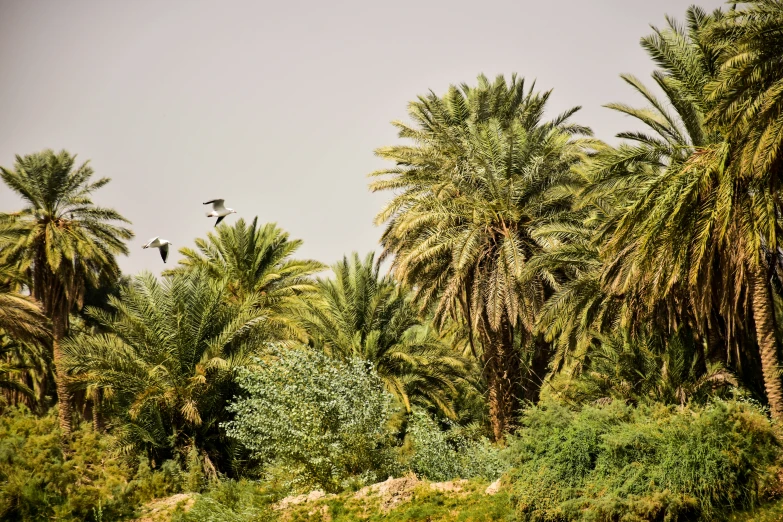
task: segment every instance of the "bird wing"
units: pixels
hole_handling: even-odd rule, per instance
[[[149,241],[145,246],[144,244],[143,248],[147,248],[151,246],[152,246],[153,243],[159,239],[159,236],[157,236],[153,238],[149,240]]]
[[[217,227],[220,222],[226,217],[224,216],[220,216],[215,223],[215,227]]]
[[[214,199],[203,203],[204,205],[212,203],[211,204],[213,205],[213,209],[217,211],[224,209],[224,199]]]
[[[159,248],[163,261],[165,264],[168,256],[169,248],[169,244],[165,244]]]

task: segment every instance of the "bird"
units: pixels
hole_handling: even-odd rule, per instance
[[[213,208],[213,211],[206,214],[207,217],[217,217],[218,219],[215,223],[215,227],[228,215],[232,213],[236,213],[235,209],[224,207],[224,199],[215,199],[202,203],[205,205],[212,204]]]
[[[145,245],[142,248],[146,249],[151,247],[154,248],[158,248],[165,264],[168,256],[170,242],[165,239],[161,239],[157,236],[153,238]]]

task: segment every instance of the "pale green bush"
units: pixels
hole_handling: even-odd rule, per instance
[[[392,398],[369,363],[355,358],[343,363],[320,353],[303,348],[286,350],[273,349],[271,357],[266,360],[257,360],[257,366],[239,371],[238,383],[248,396],[239,399],[228,408],[235,414],[235,420],[224,424],[227,435],[239,441],[269,470],[289,475],[293,486],[303,488],[318,486],[330,492],[343,488],[349,478],[360,477],[364,483],[382,479],[396,470],[392,450],[393,438],[386,425],[392,413]]]
[[[444,431],[422,410],[414,409],[411,415],[408,432],[412,440],[413,450],[409,463],[412,470],[419,476],[436,481],[442,481],[458,478],[470,478],[479,477],[494,481],[507,467],[501,458],[499,450],[485,438],[474,439],[464,436],[457,426],[450,425],[448,430]]]

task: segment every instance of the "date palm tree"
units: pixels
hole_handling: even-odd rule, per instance
[[[603,280],[614,293],[642,297],[649,309],[664,300],[674,300],[679,322],[690,313],[698,330],[709,334],[709,325],[717,316],[725,325],[726,336],[731,337],[752,317],[761,358],[764,385],[773,417],[783,417],[783,393],[779,373],[772,297],[763,254],[777,249],[776,195],[771,184],[745,174],[735,157],[733,145],[718,128],[705,125],[705,117],[712,109],[712,102],[707,95],[707,85],[716,79],[725,48],[705,38],[713,24],[721,24],[724,14],[717,10],[709,17],[695,7],[688,10],[688,31],[673,24],[647,39],[648,49],[660,67],[654,76],[663,89],[678,118],[668,116],[664,105],[646,95],[659,115],[651,119],[652,111],[640,112],[638,117],[658,136],[637,133],[624,135],[629,138],[638,137],[637,158],[655,168],[653,176],[646,178],[636,199],[618,221],[613,237],[606,245],[605,254],[608,261]],[[684,128],[688,133],[675,132]]]
[[[391,257],[394,272],[403,283],[415,287],[415,296],[423,309],[432,308],[439,323],[446,317],[464,316],[480,341],[494,436],[498,439],[510,428],[525,386],[517,342],[523,337],[522,344],[541,352],[530,358],[544,363],[532,380],[541,380],[548,361],[547,348],[529,335],[536,315],[546,297],[546,283],[537,277],[522,285],[519,278],[526,262],[541,249],[531,235],[532,227],[570,204],[569,200],[550,193],[549,189],[570,173],[570,168],[583,157],[585,145],[579,137],[590,130],[568,122],[576,107],[547,122],[542,117],[550,92],[537,93],[514,75],[509,82],[499,76],[493,84],[480,75],[477,87],[452,87],[443,98],[431,93],[408,105],[413,124],[395,122],[400,137],[413,143],[377,149],[378,156],[395,162],[395,166],[372,174],[386,177],[371,184],[372,191],[393,190],[397,193],[378,215],[375,223],[386,224],[382,238],[383,258]]]
[[[229,298],[241,301],[254,294],[258,306],[264,308],[268,326],[278,328],[278,337],[299,336],[295,325],[289,320],[294,310],[300,306],[301,299],[315,291],[313,275],[325,269],[325,265],[313,260],[300,260],[292,257],[302,244],[302,240],[290,240],[288,234],[273,223],[269,223],[259,226],[257,216],[249,224],[240,218],[232,227],[226,224],[219,225],[214,233],[208,233],[207,238],[196,238],[196,249],[182,248],[179,252],[184,256],[178,267],[163,274],[170,274],[193,270],[205,270],[213,279],[225,281]]]
[[[10,403],[15,403],[18,396],[27,401],[30,406],[36,406],[42,397],[40,388],[36,389],[35,377],[41,377],[41,363],[46,366],[46,359],[40,357],[41,348],[51,346],[51,330],[48,320],[41,311],[38,303],[31,298],[19,292],[23,279],[9,266],[0,266],[0,390],[4,390]]]
[[[302,304],[297,316],[314,346],[334,356],[346,359],[358,357],[371,362],[388,389],[410,411],[412,402],[439,409],[449,417],[455,417],[451,399],[456,392],[456,382],[465,377],[468,364],[464,358],[449,349],[437,336],[431,327],[420,320],[412,304],[409,290],[398,284],[389,276],[381,277],[372,252],[361,260],[356,252],[333,266],[334,279],[318,279],[318,297]]]
[[[726,55],[721,65],[719,73],[707,87],[710,101],[714,104],[708,115],[708,122],[723,131],[732,143],[739,170],[745,175],[752,173],[757,176],[770,178],[779,190],[780,184],[780,170],[783,165],[783,70],[780,65],[783,58],[783,4],[778,0],[748,0],[743,2],[744,9],[733,9],[718,23],[714,24],[705,35],[705,41],[711,40],[724,47]]]
[[[118,434],[124,448],[148,452],[159,460],[175,457],[183,458],[193,445],[216,466],[230,466],[231,447],[218,426],[226,418],[226,405],[241,391],[233,384],[236,368],[252,363],[251,356],[259,354],[266,336],[264,320],[252,297],[239,301],[228,298],[230,292],[225,281],[215,280],[203,270],[191,270],[159,280],[150,274],[142,274],[119,290],[119,296],[109,296],[110,310],[89,307],[86,312],[104,333],[75,336],[64,342],[65,363],[79,386],[99,388],[120,414]]]
[[[132,231],[122,225],[129,222],[114,210],[97,206],[91,201],[92,194],[109,182],[109,178],[93,179],[93,169],[86,163],[76,167],[76,158],[65,151],[46,151],[17,157],[13,170],[0,167],[0,176],[8,187],[23,199],[25,206],[18,212],[0,214],[0,251],[3,263],[16,267],[28,276],[26,282],[52,324],[53,350],[61,430],[66,441],[71,431],[71,404],[66,373],[62,363],[61,345],[68,331],[70,311],[80,304],[86,288],[99,285],[102,280],[115,278],[120,274],[115,256],[128,253],[125,241],[133,237]]]

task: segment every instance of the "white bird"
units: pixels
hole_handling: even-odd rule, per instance
[[[162,239],[156,236],[156,237],[152,239],[145,245],[142,247],[145,249],[152,247],[153,248],[158,248],[165,264],[168,256],[170,242],[168,240]]]
[[[218,217],[217,221],[214,223],[216,227],[224,218],[224,217],[232,213],[236,213],[235,209],[224,207],[224,199],[213,199],[202,204],[206,205],[211,203],[213,207],[213,211],[206,214],[207,217]]]

